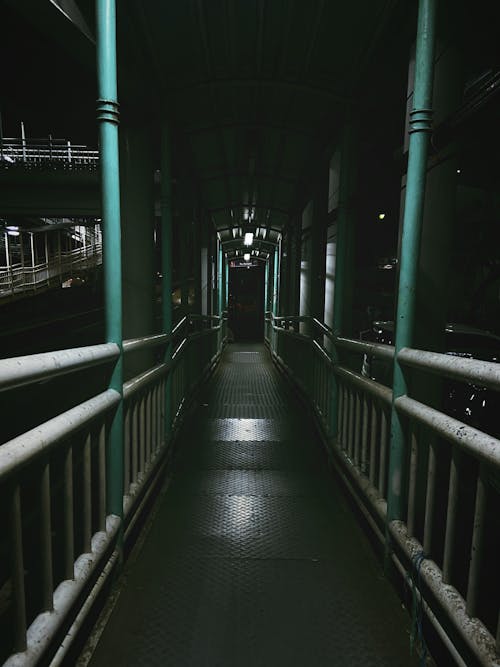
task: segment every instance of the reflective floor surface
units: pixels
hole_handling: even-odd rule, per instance
[[[94,667],[105,665],[195,667],[372,667],[417,665],[409,652],[409,619],[388,582],[327,467],[313,425],[275,369],[263,345],[229,345],[216,372],[201,395],[198,408],[182,432],[171,483],[163,498],[140,553],[127,566],[122,590],[90,664]]]

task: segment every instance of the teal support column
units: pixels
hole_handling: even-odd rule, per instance
[[[229,263],[226,255],[225,262],[225,299],[224,308],[227,312],[228,309],[229,301]]]
[[[170,136],[168,124],[163,122],[161,129],[161,248],[162,286],[162,329],[164,333],[170,333],[172,329],[172,231],[173,224],[172,211],[171,174],[171,151]],[[172,422],[171,389],[171,374],[169,373],[166,380],[165,389],[165,429],[166,437],[169,438],[171,432]],[[165,361],[167,362],[171,360],[172,345],[168,344],[165,351]]]
[[[99,128],[103,234],[103,253],[106,335],[107,342],[116,343],[120,349],[120,355],[114,367],[109,386],[123,396],[122,306],[122,298],[120,206],[118,133],[117,75],[116,68],[116,15],[115,0],[96,0],[97,66],[98,89],[97,116]],[[112,420],[107,446],[107,512],[123,518],[123,477],[124,473],[123,456],[123,401],[120,401]]]
[[[406,473],[408,453],[401,419],[394,405],[394,401],[407,393],[407,383],[402,369],[397,360],[397,354],[402,348],[411,346],[413,342],[416,304],[416,286],[423,215],[429,138],[432,128],[432,96],[434,65],[436,0],[420,0],[418,18],[413,109],[410,115],[410,129],[406,191],[399,266],[399,277],[395,340],[395,356],[393,383],[393,404],[391,418],[391,437],[387,515],[388,521],[403,519],[405,515],[406,495]]]
[[[223,307],[223,297],[224,293],[223,278],[223,257],[222,244],[220,240],[218,242],[218,277],[217,275],[218,283],[218,315],[222,317]]]
[[[278,286],[279,264],[279,254],[278,247],[276,247],[274,252],[273,275],[273,297],[272,310],[274,315],[278,317],[278,307],[279,303]]]
[[[265,312],[269,312],[269,284],[270,270],[269,272],[270,266],[270,257],[266,260],[265,267],[265,283],[264,308]]]

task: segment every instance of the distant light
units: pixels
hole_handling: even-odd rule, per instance
[[[378,218],[378,219],[382,221],[383,220],[385,219],[386,215],[385,213],[379,213]]]
[[[246,232],[244,238],[244,245],[247,246],[251,246],[253,243],[253,237],[254,237],[253,233],[249,232]]]
[[[457,169],[456,172],[457,174],[461,174],[461,169]]]
[[[247,262],[250,260],[250,253],[245,253],[243,257],[244,257],[244,261]]]

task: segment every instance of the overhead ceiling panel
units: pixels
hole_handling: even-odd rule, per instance
[[[255,207],[255,221],[262,225],[272,223],[282,227],[297,205],[300,189],[330,138],[335,136],[347,100],[351,99],[354,81],[371,48],[381,23],[394,0],[354,0],[349,3],[338,0],[244,0],[187,0],[175,3],[151,0],[139,4],[149,45],[159,78],[159,85],[166,93],[177,129],[188,135],[192,148],[194,167],[200,179],[203,205],[214,212],[215,225],[222,228],[238,223],[245,205]]]

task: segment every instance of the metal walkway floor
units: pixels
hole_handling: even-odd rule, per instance
[[[378,564],[327,468],[313,428],[283,379],[278,375],[263,345],[228,345],[218,369],[202,394],[198,410],[183,431],[172,483],[163,497],[141,552],[128,566],[124,586],[91,661],[90,666],[247,667],[403,666],[417,664],[409,655],[408,618]]]

